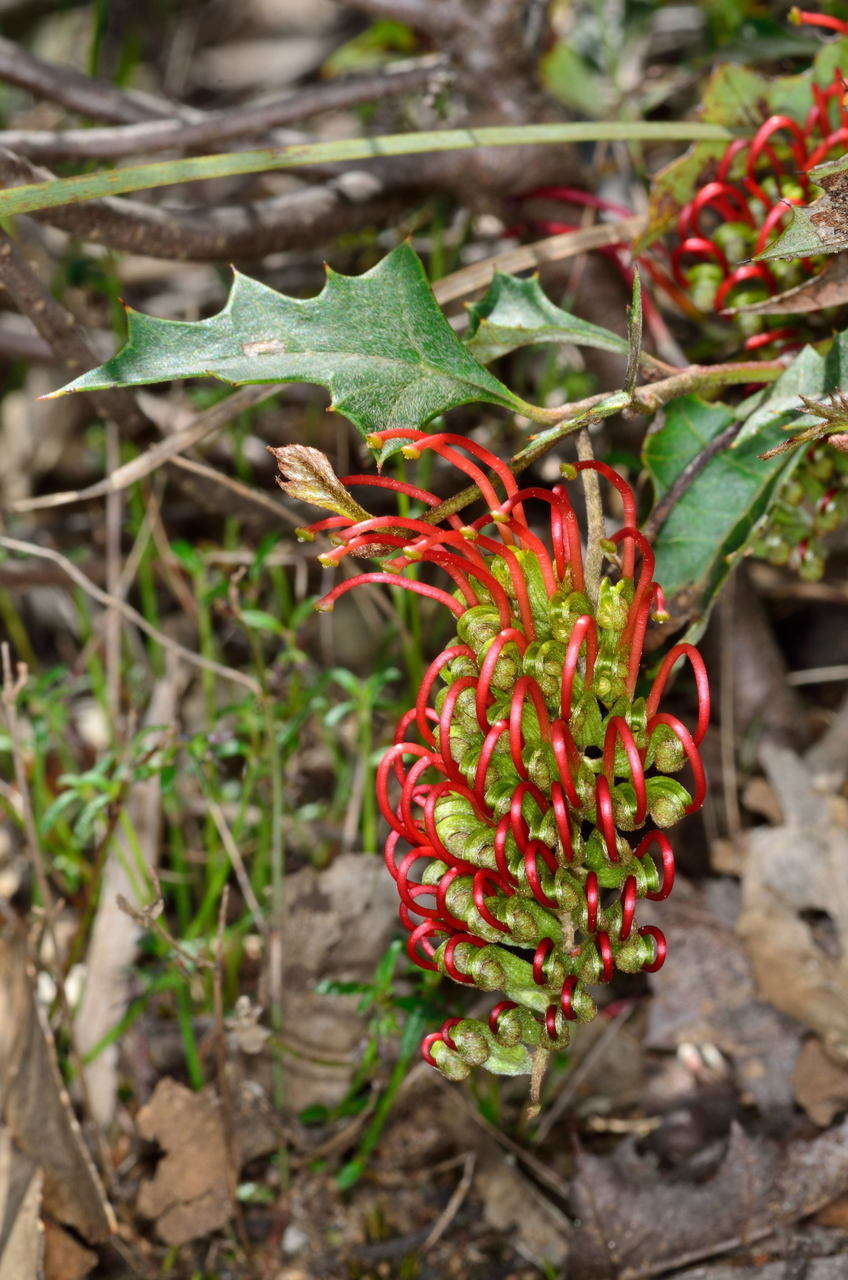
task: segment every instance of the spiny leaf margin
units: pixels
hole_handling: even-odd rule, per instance
[[[455,335],[435,300],[420,259],[409,244],[400,244],[372,268],[359,276],[346,276],[328,269],[324,288],[315,298],[293,299],[236,271],[230,296],[222,310],[207,320],[190,322],[156,319],[129,308],[126,346],[103,365],[75,379],[53,395],[206,376],[235,384],[305,381],[325,386],[331,394],[331,409],[349,418],[363,435],[391,427],[420,427],[447,409],[470,402],[492,403],[520,413],[532,409],[478,363]]]
[[[539,343],[567,343],[625,354],[629,351],[627,340],[604,328],[583,320],[555,305],[542,290],[538,276],[520,277],[496,271],[484,297],[468,306],[469,325],[465,340],[467,348],[481,363],[487,363],[518,348]]]

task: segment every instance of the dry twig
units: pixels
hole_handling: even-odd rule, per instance
[[[548,263],[560,261],[591,250],[632,241],[647,225],[646,218],[640,214],[632,217],[547,237],[530,244],[511,249],[461,269],[437,281],[434,286],[434,294],[442,305],[488,286],[496,272],[513,272],[541,267]]]
[[[57,360],[73,374],[82,373],[99,362],[81,334],[79,320],[57,301],[31,268],[13,241],[4,233],[0,233],[0,284],[21,312],[31,319],[41,337],[49,344]],[[107,418],[113,418],[132,430],[144,427],[145,420],[133,395],[125,389],[86,393],[98,412]]]
[[[170,260],[227,261],[234,258],[255,259],[272,252],[310,247],[344,232],[387,221],[402,209],[398,193],[390,193],[377,175],[350,173],[331,178],[327,183],[240,205],[171,207],[124,198],[108,198],[36,212],[34,218],[61,229],[89,243]],[[0,154],[0,179],[6,186],[51,180],[54,174],[5,149]]]
[[[191,123],[177,115],[170,118],[143,118],[138,122],[110,127],[56,130],[0,129],[0,146],[36,158],[51,159],[118,158],[143,152],[149,154],[168,150],[185,151],[191,148],[209,148],[246,136],[261,136],[272,130],[320,114],[424,88],[446,63],[439,55],[427,55],[372,74],[346,77],[225,110],[196,113],[198,118]]]
[[[0,535],[0,547],[19,554],[48,560],[57,565],[87,594],[104,606],[114,608],[153,640],[182,660],[194,666],[213,672],[222,678],[242,685],[258,696],[261,691],[257,681],[245,673],[216,662],[188,649],[149,623],[136,609],[101,589],[65,556],[51,548]]]
[[[8,39],[0,38],[0,80],[25,89],[38,98],[58,103],[90,119],[131,123],[156,118],[168,118],[176,114],[189,121],[199,113],[144,92],[118,89],[113,85],[90,77],[69,66],[63,66],[38,58],[20,45]]]
[[[443,1236],[453,1221],[460,1209],[470,1189],[473,1178],[476,1162],[475,1152],[468,1152],[464,1157],[462,1174],[444,1209],[437,1219],[420,1248],[422,1254],[432,1248]]]
[[[82,489],[64,491],[21,500],[10,505],[9,510],[17,514],[30,511],[51,509],[73,503],[100,498],[112,493],[121,491],[149,475],[166,463],[174,460],[184,451],[196,446],[226,425],[240,413],[259,404],[277,393],[281,388],[278,384],[247,385],[237,389],[226,399],[199,413],[193,420],[162,441],[114,471],[104,479]]]

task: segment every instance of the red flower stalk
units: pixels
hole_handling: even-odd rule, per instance
[[[383,567],[340,583],[317,606],[329,610],[340,596],[363,582],[389,582],[443,603],[456,617],[456,635],[433,660],[378,769],[377,796],[389,829],[385,862],[397,886],[410,957],[422,968],[439,971],[461,984],[504,993],[486,1020],[452,1019],[422,1042],[423,1057],[450,1078],[461,1079],[477,1064],[504,1075],[530,1070],[530,1048],[566,1045],[571,1021],[592,1019],[597,1009],[587,988],[620,972],[656,971],[666,959],[666,939],[655,925],[635,923],[638,899],[662,900],[672,891],[675,857],[663,829],[702,805],[706,784],[699,749],[709,721],[709,688],[703,661],[692,645],[678,644],[667,654],[646,696],[637,696],[643,641],[650,614],[664,606],[650,546],[635,526],[635,498],[626,483],[605,463],[579,463],[568,475],[591,466],[620,492],[626,525],[602,546],[619,567],[617,582],[605,575],[595,603],[586,593],[580,532],[565,486],[520,488],[506,465],[473,441],[450,433],[394,430],[377,433],[373,443],[405,438],[407,457],[433,450],[480,486],[489,511],[468,525],[455,516],[440,526],[415,517],[337,518],[312,526],[310,533],[330,527],[339,545],[320,559],[333,565],[352,553],[378,555]],[[699,700],[694,730],[660,707],[673,669],[685,657],[694,674]],[[432,508],[439,500],[426,491],[380,477],[354,476],[344,483],[386,485]],[[452,580],[452,592],[403,575],[410,565],[434,564]],[[533,503],[546,512],[550,538],[543,540],[532,530],[525,510]],[[689,766],[691,790],[669,775]],[[506,495],[501,501],[483,467],[496,476]]]
[[[788,14],[789,21],[799,25],[811,25],[832,30],[840,34],[848,34],[848,22],[839,19],[828,15],[802,10],[797,7],[793,7]]]

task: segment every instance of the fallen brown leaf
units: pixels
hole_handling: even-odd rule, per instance
[[[751,962],[733,929],[732,915],[722,920],[693,889],[686,899],[679,892],[663,914],[663,927],[673,961],[649,978],[654,995],[649,1009],[646,1044],[653,1049],[669,1049],[687,1042],[715,1044],[734,1065],[738,1085],[764,1111],[790,1108],[794,1099],[792,1072],[800,1046],[801,1027],[759,998]]]
[[[158,1144],[165,1151],[152,1178],[142,1184],[136,1205],[140,1215],[155,1220],[157,1233],[168,1244],[179,1245],[224,1227],[232,1212],[235,1177],[242,1165],[276,1149],[279,1139],[276,1119],[258,1085],[232,1078],[229,1087],[232,1109],[232,1160],[228,1151],[223,1112],[215,1090],[210,1086],[196,1093],[168,1077],[161,1079],[146,1105],[139,1110],[136,1121],[141,1138]]]
[[[793,1078],[796,1099],[815,1123],[822,1127],[829,1125],[839,1113],[848,1109],[848,1071],[830,1057],[818,1039],[810,1038],[803,1046],[796,1062]]]
[[[155,1220],[157,1233],[168,1245],[180,1245],[219,1229],[227,1223],[233,1210],[232,1181],[223,1120],[219,1100],[210,1086],[197,1093],[167,1077],[160,1081],[148,1103],[137,1112],[137,1127],[142,1139],[160,1144],[165,1153],[158,1164],[153,1178],[142,1184],[137,1201],[138,1212],[144,1217]]]
[[[0,1117],[8,1128],[17,1148],[43,1171],[43,1209],[57,1221],[74,1229],[87,1241],[94,1243],[106,1239],[114,1230],[114,1217],[82,1137],[60,1074],[50,1030],[34,992],[34,974],[28,961],[24,936],[10,924],[0,928]]]
[[[804,314],[842,305],[848,301],[848,254],[842,253],[829,262],[823,269],[810,279],[790,289],[758,302],[731,309],[727,314],[772,314],[777,315]]]
[[[768,741],[761,746],[761,758],[787,817],[783,825],[758,827],[746,833],[741,912],[737,927],[752,960],[760,992],[771,1004],[815,1030],[830,1049],[843,1058],[848,1052],[848,800],[816,790],[810,768],[790,749]]]
[[[556,1206],[536,1189],[514,1164],[506,1163],[498,1152],[478,1168],[475,1184],[482,1198],[484,1214],[488,1223],[499,1232],[509,1232],[512,1243],[522,1255],[539,1266],[560,1268],[568,1255],[568,1243],[571,1232],[570,1223]]]
[[[44,1280],[84,1280],[98,1263],[97,1255],[77,1242],[72,1235],[50,1219],[44,1223],[45,1234],[44,1253]]]
[[[353,853],[340,856],[322,872],[306,866],[287,879],[285,934],[286,946],[283,991],[283,1023],[285,1030],[287,1106],[296,1111],[316,1102],[332,1106],[344,1096],[356,1059],[364,1025],[356,1010],[357,996],[317,995],[315,988],[320,979],[368,980],[397,927],[397,894],[379,859]]]
[[[638,1155],[634,1140],[625,1140],[610,1158],[579,1153],[573,1183],[574,1208],[582,1226],[574,1235],[571,1257],[574,1275],[586,1280],[636,1280],[752,1242],[819,1209],[848,1188],[848,1121],[813,1140],[784,1146],[747,1136],[738,1124],[733,1125],[724,1160],[714,1175],[702,1183],[685,1183],[664,1177],[652,1159]]]
[[[40,1220],[41,1199],[43,1175],[38,1167],[24,1155],[14,1149],[8,1129],[0,1129],[0,1280],[43,1280],[43,1231]]]

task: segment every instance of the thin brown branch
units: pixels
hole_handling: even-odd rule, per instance
[[[181,118],[143,120],[133,124],[87,129],[49,130],[0,130],[0,146],[39,159],[98,159],[119,158],[143,152],[149,154],[169,150],[185,151],[190,148],[210,148],[235,139],[266,134],[270,130],[295,123],[319,114],[409,92],[427,87],[435,72],[447,67],[440,55],[429,55],[374,74],[347,77],[226,110],[203,113],[193,124]]]
[[[123,894],[117,894],[115,900],[118,908],[144,930],[157,935],[170,951],[177,965],[186,976],[191,976],[198,970],[210,971],[214,969],[214,961],[199,951],[193,951],[186,948],[175,938],[160,918],[164,910],[164,899],[158,874],[154,865],[147,868],[156,895],[153,901],[147,905],[137,906],[130,903]]]
[[[13,313],[6,313],[0,320],[0,358],[11,360],[22,360],[33,363],[51,363],[54,358],[52,349],[34,330],[19,326],[18,321],[25,318]]]
[[[426,1252],[438,1242],[448,1229],[459,1211],[471,1187],[476,1163],[475,1152],[471,1151],[464,1156],[462,1174],[444,1209],[437,1219],[420,1248],[422,1254]]]
[[[592,604],[596,606],[599,593],[603,558],[601,544],[605,530],[604,513],[599,476],[596,471],[589,468],[581,472],[587,515],[587,545],[585,563],[585,577],[587,593]],[[577,434],[576,446],[578,458],[581,462],[594,461],[594,452],[588,427],[583,427]]]
[[[42,339],[48,343],[54,353],[57,363],[62,364],[71,374],[79,374],[91,368],[98,360],[83,337],[78,319],[58,301],[41,281],[10,237],[0,231],[0,285],[22,314],[31,320]],[[104,417],[113,419],[130,429],[139,429],[147,423],[133,395],[124,389],[86,393],[98,412]]]
[[[266,384],[241,387],[224,400],[197,415],[191,422],[145,452],[117,469],[104,479],[82,489],[59,492],[21,500],[10,505],[8,511],[18,514],[38,510],[52,509],[78,502],[96,499],[121,491],[149,475],[184,451],[197,445],[225,426],[240,413],[257,405],[280,391],[279,385]]]
[[[85,242],[102,244],[110,248],[172,260],[225,261],[232,258],[255,259],[268,253],[307,247],[367,225],[382,225],[401,209],[400,196],[387,196],[379,179],[363,175],[343,175],[320,185],[241,205],[177,208],[150,205],[124,198],[110,198],[38,212],[33,217],[70,233]],[[0,182],[10,185],[51,180],[53,173],[7,150],[0,152]]]
[[[90,119],[130,123],[182,114],[185,119],[193,118],[197,113],[149,94],[132,90],[121,90],[111,84],[91,78],[69,66],[62,66],[39,58],[11,40],[0,38],[0,80],[27,90],[37,98],[58,103]]]
[[[556,262],[593,249],[630,242],[647,226],[647,220],[641,214],[632,217],[547,237],[532,244],[509,250],[445,276],[434,284],[434,295],[442,305],[488,286],[496,272],[512,272],[540,267],[550,262]]]
[[[48,560],[62,568],[66,575],[88,595],[106,608],[114,608],[128,621],[132,623],[157,643],[191,665],[210,671],[224,679],[243,685],[258,697],[261,691],[258,682],[247,674],[204,657],[188,649],[152,625],[136,609],[122,601],[111,596],[92,581],[71,561],[54,549],[0,535],[0,547],[19,554]]]

